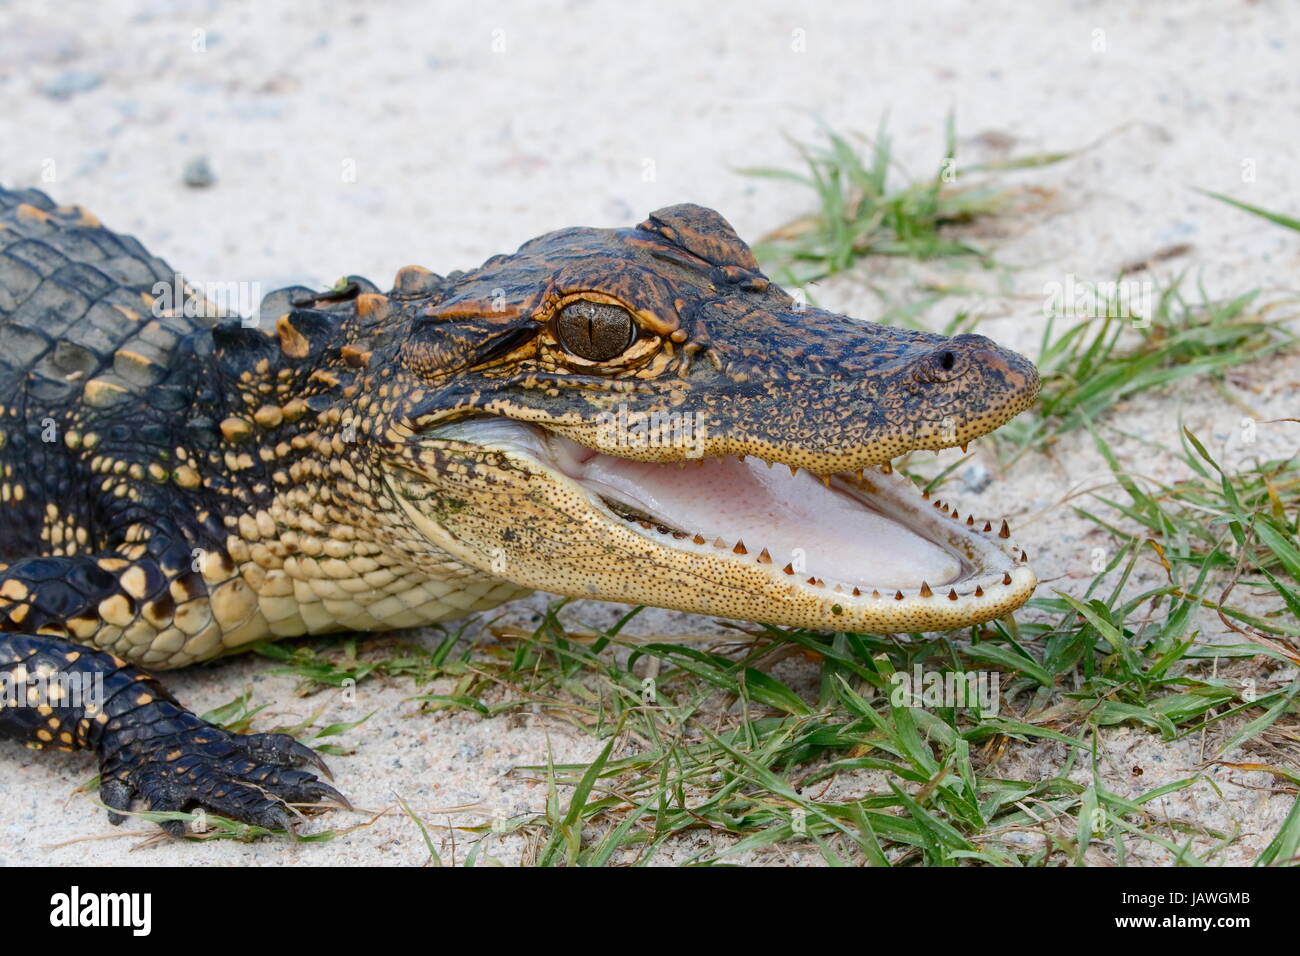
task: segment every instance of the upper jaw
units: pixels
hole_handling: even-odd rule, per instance
[[[482,567],[490,554],[493,571],[522,585],[571,595],[653,605],[788,626],[882,632],[944,630],[980,623],[1016,609],[1031,595],[1037,580],[1000,519],[977,519],[919,492],[907,477],[869,466],[865,472],[793,473],[761,459],[690,459],[677,450],[678,464],[640,465],[625,456],[606,456],[555,431],[500,418],[481,418],[435,429],[424,437],[431,443],[460,445],[472,457],[495,460],[510,467],[493,468],[492,508],[506,501],[518,503],[519,513],[486,520],[471,507],[435,517],[414,508],[424,533],[448,535],[467,563]],[[502,549],[502,531],[508,526],[513,545]],[[518,483],[513,493],[500,485]]]

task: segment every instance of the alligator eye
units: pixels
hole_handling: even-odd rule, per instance
[[[562,345],[571,353],[589,361],[606,361],[620,355],[632,343],[635,326],[631,314],[625,309],[615,305],[581,300],[564,307],[560,312],[557,324],[557,334]]]
[[[950,351],[944,351],[939,355],[938,360],[940,367],[946,371],[951,371],[955,363],[955,355]]]

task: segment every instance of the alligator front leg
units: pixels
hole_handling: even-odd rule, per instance
[[[150,811],[202,810],[272,829],[286,829],[294,819],[288,804],[332,800],[348,805],[341,794],[302,766],[329,772],[316,753],[286,734],[232,734],[201,719],[178,703],[159,682],[114,655],[45,636],[9,633],[0,635],[0,733],[37,749],[92,750],[100,757],[101,799],[114,810],[129,810],[137,799]],[[183,830],[183,823],[171,820],[162,826],[175,834]],[[125,817],[110,810],[110,821],[120,823]]]
[[[166,585],[153,597],[140,597],[140,583],[168,579],[150,559],[30,558],[0,570],[0,736],[14,738],[31,747],[94,751],[100,759],[101,797],[110,808],[128,811],[137,799],[145,809],[163,811],[202,810],[272,829],[286,828],[295,819],[288,804],[331,800],[347,806],[345,798],[304,767],[329,773],[316,753],[284,734],[232,734],[187,711],[158,681],[115,654],[28,629],[34,627],[104,642],[126,635],[165,634],[177,615]],[[190,592],[202,587],[201,579],[184,584]],[[184,826],[174,821],[164,827],[175,834]],[[125,817],[110,811],[111,822],[120,823]]]

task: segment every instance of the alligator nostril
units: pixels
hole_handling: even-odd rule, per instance
[[[939,363],[942,369],[946,371],[951,371],[955,363],[955,357],[952,351],[943,351],[939,357]]]

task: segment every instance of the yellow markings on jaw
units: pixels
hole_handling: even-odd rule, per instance
[[[241,418],[232,416],[225,419],[220,423],[220,431],[226,440],[232,442],[241,442],[252,435],[252,428],[249,422]]]
[[[254,412],[253,419],[261,428],[268,429],[275,428],[283,422],[283,411],[279,406],[269,405],[263,405]]]
[[[173,478],[176,483],[182,487],[191,489],[199,487],[201,483],[201,479],[198,472],[189,465],[184,465],[175,470],[173,474]]]

